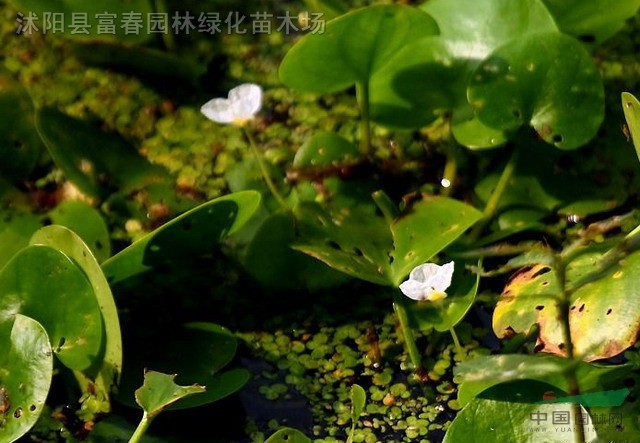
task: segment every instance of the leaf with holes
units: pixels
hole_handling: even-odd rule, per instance
[[[25,248],[13,257],[0,273],[0,321],[6,321],[18,313],[31,317],[43,325],[51,341],[51,345],[58,358],[65,366],[75,370],[85,370],[95,363],[103,342],[103,325],[99,306],[91,284],[83,272],[68,256],[57,250],[47,246],[33,245]]]
[[[392,285],[397,286],[402,282],[413,268],[428,261],[459,237],[482,217],[482,213],[476,209],[457,200],[444,197],[435,197],[429,196],[414,204],[406,214],[396,219],[391,225],[394,244],[393,259],[391,266]]]
[[[190,323],[178,328],[169,328],[157,339],[158,347],[145,344],[147,337],[143,338],[141,342],[132,344],[132,348],[141,350],[125,357],[125,367],[120,388],[117,395],[120,401],[130,405],[134,405],[134,390],[141,384],[144,368],[152,367],[163,372],[177,374],[177,382],[183,384],[196,383],[207,388],[206,392],[196,397],[185,399],[170,409],[191,408],[214,402],[241,389],[250,378],[250,374],[244,369],[221,370],[234,358],[237,347],[237,338],[225,328],[211,323]],[[183,357],[189,355],[188,360]]]
[[[371,113],[373,119],[387,125],[404,128],[416,128],[432,121],[435,117],[452,111],[453,134],[460,143],[473,148],[480,148],[498,146],[506,141],[502,131],[489,128],[477,120],[467,100],[467,87],[472,73],[479,63],[498,47],[511,41],[534,33],[557,31],[557,27],[545,6],[539,0],[478,0],[470,9],[466,0],[430,0],[421,7],[436,20],[440,29],[440,35],[411,40],[392,55],[391,60],[372,76],[370,89]]]
[[[479,65],[472,75],[469,87],[468,97],[480,121],[490,127],[506,131],[515,131],[523,125],[531,125],[545,141],[563,149],[574,149],[586,143],[595,135],[604,117],[604,90],[602,81],[591,57],[583,46],[573,38],[555,32],[537,34],[517,40],[500,47]]]
[[[37,321],[17,313],[12,320],[0,322],[0,388],[0,429],[2,433],[2,441],[10,443],[17,440],[31,429],[38,419],[42,412],[48,395],[53,373],[53,364],[52,351],[46,331]]]
[[[420,329],[428,329],[432,327],[441,332],[448,331],[459,323],[464,317],[473,304],[478,289],[480,278],[480,274],[474,275],[465,271],[463,262],[456,262],[456,266],[452,280],[451,286],[447,290],[447,297],[441,300],[435,302],[425,301],[412,301],[404,298],[405,306],[412,322]]]
[[[28,175],[35,167],[43,147],[42,143],[35,129],[33,104],[29,95],[19,82],[13,79],[9,72],[0,67],[0,159],[0,176],[8,180],[17,182],[26,179]]]
[[[120,325],[117,308],[110,288],[100,266],[88,247],[79,236],[67,228],[60,226],[53,225],[42,228],[33,235],[30,241],[31,245],[43,245],[59,250],[72,260],[84,273],[91,285],[101,313],[104,326],[104,344],[95,360],[94,365],[81,373],[75,373],[84,392],[91,392],[93,396],[108,398],[118,383],[122,369],[122,341]]]
[[[264,443],[311,443],[312,440],[310,439],[304,434],[302,432],[292,428],[284,428],[277,431],[268,438]]]
[[[640,253],[635,253],[622,260],[619,266],[612,269],[598,279],[577,288],[572,287],[595,267],[602,254],[595,252],[581,256],[567,267],[567,289],[570,293],[570,308],[569,313],[570,331],[575,355],[587,361],[609,358],[619,354],[635,343],[640,329],[640,291],[634,277],[640,270]],[[498,337],[503,338],[522,332],[527,332],[534,323],[538,323],[540,327],[538,350],[564,356],[566,352],[561,323],[557,321],[560,311],[561,296],[554,271],[548,265],[535,265],[517,272],[506,286],[494,311],[493,328]]]
[[[409,42],[421,37],[435,34],[439,31],[431,16],[416,8],[400,5],[378,5],[355,10],[328,22],[324,33],[309,34],[301,39],[286,55],[279,69],[280,78],[288,87],[306,91],[324,93],[335,92],[348,88],[356,83],[366,85],[373,74],[389,62],[391,56]]]
[[[374,283],[382,285],[392,285],[392,281],[389,275],[390,269],[389,263],[392,246],[391,234],[385,220],[381,217],[373,215],[367,212],[360,212],[356,208],[343,210],[336,214],[331,214],[315,204],[300,204],[296,210],[300,225],[302,243],[292,246],[295,248],[322,261],[331,267],[351,276]]]
[[[549,9],[561,30],[565,33],[572,35],[586,43],[599,43],[612,36],[624,26],[626,20],[634,16],[640,5],[640,0],[617,0],[615,6],[608,0],[592,0],[588,1],[574,0],[543,0]]]
[[[193,260],[213,253],[222,239],[240,229],[254,214],[260,204],[260,193],[253,191],[243,191],[212,200],[192,209],[145,236],[103,263],[102,267],[110,283],[116,283],[130,277],[147,271],[161,264],[169,264],[173,261]]]
[[[144,384],[135,392],[136,402],[143,408],[146,417],[150,420],[164,410],[182,399],[189,396],[205,392],[205,388],[196,384],[189,386],[179,386],[174,381],[175,375],[169,375],[154,371],[147,371],[144,375]]]
[[[108,228],[103,218],[97,210],[86,203],[79,201],[68,200],[61,203],[47,214],[54,224],[65,226],[77,234],[89,248],[93,256],[100,262],[105,260],[111,256],[111,245]]]

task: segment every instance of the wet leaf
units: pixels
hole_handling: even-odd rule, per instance
[[[9,443],[18,439],[32,428],[41,414],[48,395],[53,373],[53,366],[52,351],[47,334],[43,327],[37,321],[17,313],[12,320],[5,320],[0,323],[0,387],[0,431],[2,435],[2,440]]]
[[[205,388],[198,385],[184,386],[180,386],[174,383],[175,375],[169,375],[154,371],[147,371],[144,375],[144,384],[135,393],[137,403],[142,407],[148,417],[151,418],[157,415],[168,407],[180,400],[191,395],[205,392]]]
[[[300,168],[322,166],[330,165],[335,162],[354,160],[360,157],[358,149],[355,145],[337,134],[326,132],[319,132],[301,146],[296,153],[293,163],[294,168]]]
[[[604,91],[601,78],[589,54],[579,42],[565,35],[554,32],[537,34],[514,41],[498,48],[475,69],[470,81],[468,96],[479,120],[487,126],[504,131],[515,131],[523,125],[531,125],[546,142],[563,149],[572,149],[582,146],[595,135],[604,118]]]
[[[571,291],[569,317],[571,334],[575,355],[587,361],[609,358],[619,354],[635,343],[640,329],[640,292],[634,276],[640,271],[640,253],[635,253],[622,260],[619,266],[610,270],[600,278],[573,290],[572,285],[593,270],[601,255],[597,252],[584,255],[571,263],[567,269],[567,289]],[[566,350],[561,323],[556,320],[560,314],[560,295],[555,273],[548,265],[536,265],[524,269],[515,274],[505,288],[495,309],[493,320],[494,333],[502,338],[515,333],[526,332],[535,323],[540,324],[539,351],[565,356]]]
[[[169,264],[173,261],[191,260],[213,253],[221,240],[228,235],[234,233],[248,221],[257,209],[260,201],[260,194],[254,191],[243,191],[212,200],[188,211],[162,226],[101,264],[110,283],[112,284],[149,270],[161,264]]]
[[[59,360],[66,366],[75,370],[85,370],[93,365],[103,343],[103,326],[99,306],[92,287],[82,270],[68,257],[58,250],[45,246],[36,245],[26,247],[13,257],[0,274],[0,322],[5,321],[18,313],[28,316],[38,321],[45,329],[51,341],[51,346]]]
[[[430,16],[416,8],[398,5],[379,5],[359,9],[348,13],[328,22],[324,34],[309,34],[301,39],[286,55],[279,70],[281,80],[289,87],[306,91],[323,93],[336,92],[347,88],[356,83],[366,84],[374,73],[381,68],[389,61],[391,56],[409,42],[417,38],[437,33],[437,26]]]

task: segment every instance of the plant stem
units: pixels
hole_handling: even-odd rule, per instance
[[[477,240],[496,213],[502,196],[508,185],[517,164],[519,151],[516,145],[513,150],[511,155],[502,173],[496,186],[486,204],[483,213],[483,217],[475,226],[470,234],[469,239],[472,243]]]
[[[555,269],[559,287],[561,292],[560,313],[559,318],[562,322],[563,340],[567,358],[571,360],[575,359],[570,326],[570,295],[566,290],[566,263],[563,259],[562,254],[557,254],[555,262]],[[581,443],[585,442],[585,432],[582,417],[582,409],[580,403],[572,403],[572,408],[575,419],[576,427],[575,439],[576,443]],[[577,369],[577,365],[572,365],[565,375],[569,392],[569,396],[580,396],[580,388],[576,373]]]
[[[395,290],[393,295],[394,301],[393,305],[399,320],[400,326],[404,336],[405,345],[414,368],[415,373],[421,373],[423,370],[422,361],[413,333],[409,324],[408,316],[404,305],[404,301],[400,298],[400,294]]]
[[[154,417],[149,417],[145,411],[141,420],[129,441],[129,443],[139,443],[142,439],[152,421]]]
[[[361,113],[360,128],[360,150],[363,155],[368,156],[371,151],[371,133],[369,109],[369,86],[367,82],[362,83],[358,82],[356,85],[356,94]]]
[[[161,33],[162,40],[167,50],[171,52],[175,52],[177,48],[176,42],[174,36],[172,32],[171,33],[172,29],[168,29],[167,32]],[[168,14],[168,9],[165,0],[155,0],[155,12],[163,14]],[[168,26],[168,22],[166,25]]]
[[[455,331],[454,327],[453,327],[449,329],[457,351],[460,356],[460,360],[463,361],[467,358],[465,358],[464,350]]]
[[[284,199],[278,191],[270,175],[254,140],[252,136],[248,130],[243,126],[244,133],[248,141],[253,154],[255,157],[260,169],[262,177],[266,184],[272,195],[277,201],[283,209],[288,210],[289,207]]]

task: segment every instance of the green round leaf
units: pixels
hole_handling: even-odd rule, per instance
[[[260,193],[253,191],[242,191],[209,201],[179,216],[128,247],[103,263],[103,270],[112,284],[149,270],[157,265],[201,257],[212,253],[224,237],[235,232],[249,220],[258,208],[260,201]]]
[[[42,228],[33,235],[30,241],[31,245],[42,245],[51,247],[60,251],[70,258],[84,273],[91,285],[102,315],[104,330],[105,343],[93,367],[83,372],[93,382],[93,391],[102,391],[107,399],[110,393],[118,383],[122,369],[122,341],[120,325],[117,308],[110,288],[100,266],[87,245],[73,232],[65,227],[53,225]],[[89,381],[87,378],[81,388],[88,389]]]
[[[395,5],[380,5],[359,9],[339,17],[327,23],[324,34],[309,34],[300,40],[286,55],[279,69],[280,78],[286,85],[295,89],[323,93],[340,91],[356,83],[366,84],[374,72],[382,68],[399,49],[409,42],[419,38],[437,33],[437,27],[432,18],[419,9],[407,6]]]
[[[301,432],[295,429],[289,428],[284,428],[279,430],[270,436],[264,443],[311,443],[311,439]]]
[[[6,321],[0,324],[0,388],[0,432],[2,436],[2,441],[9,443],[15,441],[31,429],[42,412],[49,390],[53,373],[53,363],[51,346],[45,330],[37,321],[22,315],[16,314],[13,321]]]
[[[505,131],[512,131],[530,123],[544,140],[564,149],[573,149],[585,144],[595,135],[604,117],[604,93],[602,81],[590,56],[581,44],[568,36],[556,33],[541,33],[506,44],[495,51],[477,67],[471,79],[468,95],[480,121],[488,126]]]
[[[93,365],[103,343],[103,326],[99,307],[92,287],[82,270],[60,251],[46,246],[28,246],[13,257],[0,274],[0,321],[4,321],[19,313],[35,319],[44,326],[51,341],[51,345],[59,360],[66,366],[75,370],[84,370]]]
[[[357,147],[352,143],[335,133],[323,132],[315,133],[311,139],[304,143],[296,153],[293,163],[294,168],[314,167],[330,165],[335,162],[340,162],[358,159],[360,155]]]
[[[65,226],[73,231],[80,236],[86,245],[90,248],[91,252],[100,263],[110,257],[111,253],[111,246],[109,234],[107,226],[104,220],[98,211],[88,204],[81,201],[74,201],[71,200],[63,202],[47,214],[54,224]]]
[[[30,236],[43,225],[41,216],[24,211],[9,209],[1,212],[0,221],[0,269],[2,269],[11,258],[24,247],[28,245]]]

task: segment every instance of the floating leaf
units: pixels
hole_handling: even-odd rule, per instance
[[[158,265],[189,259],[195,259],[212,253],[222,238],[235,232],[246,223],[257,210],[260,200],[260,194],[254,191],[243,191],[212,200],[192,209],[157,229],[103,263],[103,270],[112,284],[149,270]]]
[[[175,375],[169,375],[154,371],[147,371],[144,375],[144,384],[135,393],[137,403],[142,407],[146,415],[150,420],[168,407],[180,400],[191,395],[205,392],[205,388],[199,385],[185,386],[180,386],[174,383]]]
[[[268,438],[264,443],[311,443],[312,440],[307,437],[301,432],[295,429],[289,428],[284,428],[277,431]]]
[[[624,26],[625,21],[635,15],[640,5],[640,0],[620,0],[615,3],[615,7],[607,0],[593,0],[589,1],[571,0],[543,0],[549,9],[561,30],[565,33],[572,35],[586,43],[599,43],[612,36]]]
[[[542,383],[528,380],[498,385],[482,393],[480,397],[474,399],[459,413],[449,427],[443,443],[454,443],[462,441],[470,443],[493,441],[503,441],[513,443],[530,443],[534,433],[536,441],[555,442],[561,443],[577,440],[575,428],[575,418],[572,404],[534,404],[543,399],[544,393],[553,387]],[[552,417],[558,417],[558,415],[569,418],[569,423],[565,426],[552,426]],[[592,426],[584,426],[587,441],[592,441],[596,436]],[[588,415],[587,411],[583,409],[581,414]]]
[[[71,259],[84,273],[90,283],[102,315],[104,342],[93,366],[77,376],[82,386],[83,390],[88,391],[91,383],[92,390],[104,395],[108,399],[110,394],[118,383],[122,369],[122,339],[118,311],[112,293],[100,266],[88,247],[79,236],[67,228],[61,226],[51,225],[43,228],[36,232],[30,240],[30,244],[48,246],[58,250]]]
[[[357,147],[352,143],[337,134],[328,132],[320,132],[315,134],[311,139],[304,143],[296,153],[293,163],[294,168],[314,167],[330,165],[335,162],[347,161],[357,159],[360,155]]]
[[[51,345],[59,360],[66,366],[75,370],[83,370],[91,367],[100,353],[103,337],[103,326],[99,307],[92,287],[82,270],[60,251],[49,247],[36,245],[27,247],[14,256],[0,274],[0,322],[5,321],[18,313],[31,317],[43,325],[51,341]]]
[[[0,176],[11,181],[20,181],[26,178],[35,167],[43,147],[40,139],[35,129],[33,104],[27,92],[17,81],[13,79],[10,73],[0,67],[0,159]]]
[[[476,68],[471,78],[468,96],[479,120],[487,126],[506,131],[513,131],[524,125],[530,124],[546,142],[563,149],[573,149],[585,144],[595,135],[604,118],[604,89],[599,73],[586,49],[574,39],[556,32],[537,34],[516,40],[498,48]]]
[[[574,260],[567,269],[567,289],[570,293],[569,324],[574,354],[587,361],[609,358],[619,354],[635,343],[640,329],[640,289],[636,283],[635,277],[640,270],[640,253],[635,253],[622,260],[619,266],[610,270],[600,278],[576,289],[571,286],[594,268],[601,255],[597,253],[591,253]],[[506,286],[496,307],[493,319],[493,328],[498,337],[506,337],[515,333],[526,332],[535,322],[540,325],[539,347],[541,351],[561,355],[566,354],[562,324],[556,320],[560,314],[561,296],[554,271],[548,265],[537,265],[523,269],[515,274]]]
[[[309,34],[301,39],[286,55],[279,70],[281,80],[288,86],[296,89],[322,93],[337,92],[357,83],[366,84],[374,73],[390,61],[391,56],[409,42],[421,37],[437,33],[437,27],[431,17],[419,9],[407,6],[395,5],[378,5],[355,10],[328,22],[324,34]]]
[[[2,441],[10,443],[17,440],[31,429],[38,419],[42,412],[48,395],[53,373],[52,351],[46,331],[37,321],[22,315],[16,314],[13,321],[3,321],[0,325],[0,389],[0,431],[2,435]]]
[[[15,254],[28,245],[30,236],[43,225],[41,216],[25,211],[23,211],[9,209],[2,212],[0,218],[0,269],[2,269],[6,264]]]
[[[110,257],[111,253],[111,246],[109,232],[106,224],[103,218],[97,210],[88,204],[81,201],[75,201],[69,200],[61,203],[47,214],[54,224],[65,226],[81,237],[85,244],[89,247],[91,252],[100,263]]]

